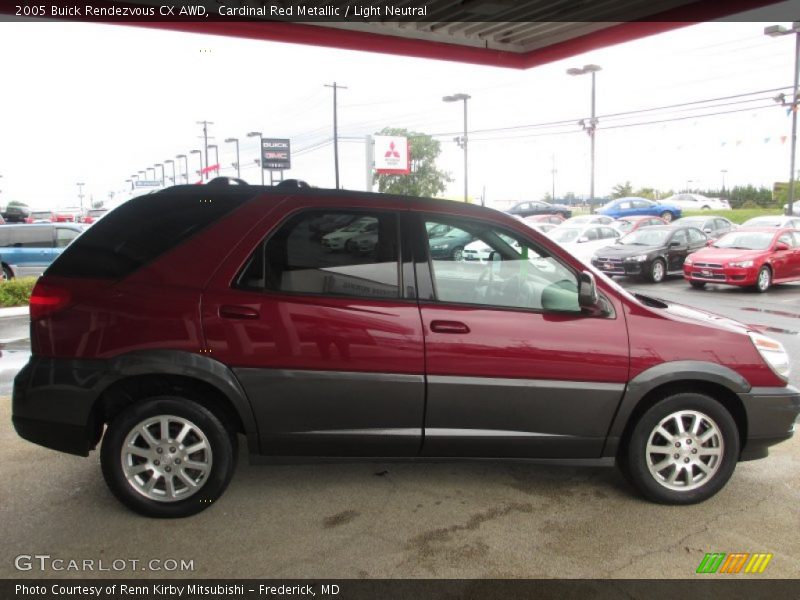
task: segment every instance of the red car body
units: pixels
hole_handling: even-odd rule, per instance
[[[742,228],[726,235],[716,242],[701,250],[690,255],[684,263],[684,278],[697,287],[707,283],[713,283],[746,287],[757,286],[759,274],[763,268],[770,271],[769,284],[800,281],[800,230],[781,228]],[[755,249],[719,247],[719,244],[725,245],[727,236],[746,235],[748,232],[772,236],[768,244],[764,249]]]

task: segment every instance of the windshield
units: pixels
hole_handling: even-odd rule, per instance
[[[762,250],[766,249],[771,245],[774,234],[769,232],[734,232],[726,235],[712,245],[715,247],[720,248],[740,249],[747,250]]]
[[[559,243],[568,243],[577,240],[582,230],[578,228],[557,228],[547,234],[550,238]]]
[[[764,216],[766,217],[759,217],[753,218],[743,223],[742,227],[780,227],[782,222],[781,217],[775,216],[777,217]]]
[[[697,228],[702,230],[704,225],[706,224],[706,219],[702,218],[694,217],[686,217],[674,222],[677,224],[678,223],[683,226],[689,226]]]
[[[620,239],[620,243],[626,245],[659,246],[664,245],[671,232],[663,229],[649,229],[645,228],[632,232]]]
[[[611,226],[621,232],[627,232],[631,231],[634,227],[635,223],[633,221],[625,220],[615,221]]]

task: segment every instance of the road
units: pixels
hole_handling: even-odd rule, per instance
[[[193,572],[142,571],[96,572],[92,576],[297,577],[333,578],[388,577],[482,578],[552,577],[691,578],[706,552],[769,552],[775,554],[763,577],[800,578],[800,544],[797,533],[800,516],[800,439],[777,446],[767,460],[741,463],[725,490],[704,504],[687,507],[662,507],[642,501],[614,469],[545,466],[491,462],[424,464],[404,463],[280,466],[250,466],[242,459],[228,491],[216,505],[193,518],[171,521],[146,520],[126,510],[108,492],[102,480],[96,452],[87,459],[59,454],[20,440],[11,429],[8,397],[0,399],[0,479],[0,577],[80,577],[83,572],[16,571],[13,558],[21,554],[46,554],[65,559],[194,560]],[[800,364],[800,286],[781,286],[764,295],[710,286],[706,291],[691,290],[679,278],[658,286],[623,281],[630,289],[708,309],[756,326],[781,340],[793,356],[793,383],[797,385]],[[0,385],[6,390],[16,367],[26,359],[25,340],[13,342],[7,341],[0,362]]]

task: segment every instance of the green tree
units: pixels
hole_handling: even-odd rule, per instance
[[[618,184],[613,187],[611,197],[612,199],[617,198],[625,197],[633,195],[633,190],[630,181],[627,181],[623,184]]]
[[[380,192],[385,193],[426,197],[434,197],[440,195],[446,188],[446,184],[452,180],[448,173],[436,168],[436,159],[441,152],[440,143],[428,135],[417,132],[410,132],[404,128],[385,127],[375,135],[390,136],[406,136],[409,140],[411,155],[411,172],[407,175],[398,175],[376,174],[375,178]]]
[[[653,200],[663,196],[659,195],[659,191],[653,188],[644,187],[637,190],[633,193],[631,195],[639,197],[646,198]]]

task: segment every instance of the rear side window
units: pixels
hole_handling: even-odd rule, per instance
[[[77,238],[80,233],[79,231],[74,229],[62,227],[56,227],[56,247],[63,248],[69,245],[73,240]]]
[[[254,193],[246,188],[222,191],[210,187],[207,194],[202,187],[169,190],[132,199],[110,212],[84,232],[61,254],[47,270],[45,274],[56,276],[118,279],[126,276],[171,249],[178,246],[203,229],[222,218],[252,197]]]
[[[2,236],[2,244],[6,247],[29,248],[53,248],[53,233],[52,226],[42,226],[20,225],[18,226],[12,226],[8,228],[8,235]]]
[[[399,298],[398,239],[397,215],[377,212],[316,211],[302,213],[290,219],[260,244],[237,279],[235,287],[246,290],[379,298]]]

